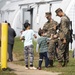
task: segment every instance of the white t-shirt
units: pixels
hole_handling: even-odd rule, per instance
[[[24,46],[33,45],[32,40],[34,34],[35,34],[33,30],[31,28],[30,30],[26,30],[22,33],[21,37],[24,37],[25,41],[24,39]]]

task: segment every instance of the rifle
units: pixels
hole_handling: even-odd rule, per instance
[[[73,32],[72,25],[72,21],[70,21],[69,28],[69,43],[71,43],[71,50],[72,48],[72,43],[73,41],[72,36]]]

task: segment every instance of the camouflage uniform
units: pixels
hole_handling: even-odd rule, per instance
[[[44,26],[43,28],[46,32],[47,30],[47,37],[49,37],[50,39],[52,33],[53,35],[56,34],[56,30],[53,29],[54,25],[55,25],[59,24],[55,21],[53,19],[50,23],[49,20]],[[49,43],[49,50],[48,48],[49,58],[50,62],[52,62],[50,61],[54,59],[55,51],[55,46],[56,38],[55,40],[54,38],[50,40]]]
[[[59,35],[59,39],[60,37],[59,41],[58,54],[58,61],[60,62],[65,61],[63,62],[69,61],[69,27],[70,19],[65,15],[61,17],[60,28]],[[64,39],[66,39],[66,43],[64,45],[63,40]]]

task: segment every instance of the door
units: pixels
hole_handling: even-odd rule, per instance
[[[28,8],[30,9],[24,8],[23,11],[23,24],[27,21],[31,24],[31,28],[32,28],[33,22],[33,8]]]

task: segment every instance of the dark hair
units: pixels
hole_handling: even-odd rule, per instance
[[[31,25],[27,22],[25,23],[24,24],[25,29],[29,26]]]
[[[10,23],[8,23],[8,26],[11,27]]]
[[[8,23],[6,19],[5,22],[6,23]]]
[[[52,13],[51,12],[47,12],[44,14],[48,15],[52,15]]]
[[[41,36],[44,32],[43,29],[39,28],[38,34]]]

